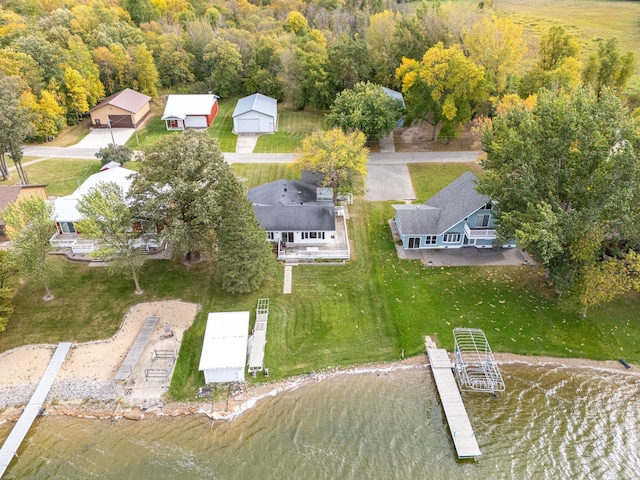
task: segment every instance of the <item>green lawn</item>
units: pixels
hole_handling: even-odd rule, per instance
[[[233,121],[232,114],[238,99],[236,98],[229,98],[219,101],[219,111],[213,123],[207,132],[211,136],[218,139],[222,152],[235,152],[237,137],[236,135],[232,133],[233,127]]]
[[[283,267],[260,291],[247,295],[224,295],[219,289],[213,264],[205,263],[189,268],[171,261],[148,261],[142,272],[140,281],[146,293],[140,297],[134,295],[131,279],[107,276],[106,269],[59,261],[63,272],[50,285],[56,298],[51,302],[42,302],[43,288],[33,281],[18,287],[14,311],[6,332],[0,335],[0,351],[23,344],[67,340],[82,341],[108,337],[116,331],[128,307],[141,301],[175,298],[202,304],[202,310],[191,328],[185,334],[170,392],[174,399],[190,399],[204,380],[197,369],[207,313],[215,311],[254,310],[258,297],[270,298],[270,317],[265,361],[273,380],[324,368],[398,359],[404,349],[406,356],[423,354],[423,335],[436,337],[440,346],[453,348],[452,328],[470,326],[484,329],[494,351],[601,359],[623,358],[635,363],[640,362],[640,337],[636,315],[640,305],[640,294],[630,294],[609,305],[593,310],[586,320],[577,315],[575,306],[565,300],[559,301],[547,284],[542,271],[531,267],[428,268],[415,261],[401,261],[397,257],[387,222],[393,215],[392,203],[358,200],[350,208],[349,233],[354,242],[353,259],[345,266],[298,266],[293,269],[293,295],[282,295]],[[248,187],[287,176],[287,166],[275,165],[234,165],[235,170],[246,179]],[[457,166],[449,170],[440,165],[429,164],[410,168],[413,175],[448,183],[457,177],[466,166]],[[426,181],[414,181],[414,185],[424,183],[418,196],[430,194]]]
[[[56,158],[52,158],[47,160],[24,167],[31,184],[46,184],[48,196],[63,196],[72,193],[83,182],[91,175],[98,172],[101,164],[98,160],[93,161],[89,160]],[[16,172],[11,172],[10,178],[5,182],[0,182],[0,185],[10,185],[18,181]],[[27,162],[26,158],[23,163]]]
[[[408,167],[417,201],[414,203],[420,203],[425,201],[447,186],[454,179],[458,177],[470,169],[477,176],[481,174],[482,170],[480,166],[476,164],[460,163],[433,163],[427,168],[422,164],[408,164]]]
[[[305,137],[315,132],[324,128],[324,116],[325,112],[314,110],[296,110],[291,106],[280,104],[278,107],[278,132],[272,135],[263,135],[259,137],[254,152],[259,153],[290,153],[296,151]]]

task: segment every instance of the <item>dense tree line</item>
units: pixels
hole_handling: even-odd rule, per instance
[[[522,71],[521,60],[526,48],[521,28],[508,19],[497,15],[486,1],[477,8],[462,9],[439,1],[424,2],[410,15],[406,5],[389,0],[348,0],[343,2],[319,0],[282,0],[251,2],[244,0],[47,0],[7,0],[0,9],[0,73],[3,82],[13,82],[11,97],[18,99],[30,126],[21,130],[21,138],[44,140],[57,134],[65,125],[75,123],[104,97],[129,86],[155,98],[159,90],[202,92],[211,91],[223,97],[260,92],[294,104],[298,108],[329,109],[338,93],[366,81],[407,92],[408,121],[425,118],[443,138],[455,136],[460,125],[477,113],[491,113],[504,94],[530,95],[543,86],[573,87],[588,82],[597,90],[609,86],[622,91],[633,72],[634,55],[621,53],[616,40],[599,39],[593,55],[581,63],[578,45],[559,27],[553,27],[539,46],[539,60],[530,71]],[[458,65],[470,74],[467,78],[456,73]],[[448,64],[447,72],[434,74],[435,69]]]

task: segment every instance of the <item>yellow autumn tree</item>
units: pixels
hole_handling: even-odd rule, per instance
[[[298,152],[300,156],[296,161],[297,165],[303,169],[311,171],[321,176],[320,185],[326,187],[333,187],[334,194],[343,193],[363,194],[365,190],[365,181],[367,173],[368,152],[365,135],[358,131],[346,135],[339,127],[327,131],[317,132],[305,138]]]

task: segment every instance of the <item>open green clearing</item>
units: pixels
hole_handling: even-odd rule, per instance
[[[99,160],[92,161],[90,160],[55,158],[52,158],[47,160],[29,165],[24,166],[26,173],[31,184],[46,184],[48,196],[62,196],[70,194],[77,189],[79,185],[83,182],[91,175],[99,171],[101,165]],[[10,172],[10,176],[8,180],[4,182],[0,182],[0,185],[12,185],[18,181],[18,175],[14,172]],[[23,163],[29,161],[24,158]]]
[[[213,265],[205,263],[188,269],[176,262],[159,260],[147,262],[141,275],[141,284],[146,293],[139,297],[134,295],[132,280],[108,276],[106,270],[59,260],[61,270],[51,287],[56,298],[50,302],[41,302],[42,289],[36,282],[30,282],[18,288],[13,315],[6,332],[0,335],[0,351],[24,344],[65,340],[84,341],[109,337],[116,332],[127,309],[138,302],[176,298],[202,304],[202,310],[191,329],[186,332],[170,392],[175,399],[189,399],[203,382],[203,375],[197,371],[207,313],[215,311],[254,310],[258,297],[270,298],[270,319],[265,361],[272,380],[324,368],[398,359],[403,349],[408,357],[423,353],[423,335],[433,335],[444,348],[453,347],[452,329],[457,326],[471,326],[484,329],[494,350],[524,354],[611,359],[622,357],[632,362],[640,362],[640,346],[636,313],[640,305],[640,294],[630,294],[612,304],[592,311],[587,319],[577,316],[575,307],[565,300],[560,302],[548,287],[542,272],[532,267],[425,268],[420,262],[398,260],[387,223],[394,213],[391,203],[358,201],[350,208],[349,232],[354,242],[354,259],[345,266],[297,266],[293,272],[293,295],[282,295],[283,268],[261,291],[246,295],[233,296],[222,294],[218,288]],[[233,165],[246,180],[248,187],[285,176],[288,166],[275,165]],[[429,164],[411,167],[412,175],[448,183],[459,175],[464,165],[448,171],[448,166]],[[418,194],[421,198],[428,193],[426,184]]]

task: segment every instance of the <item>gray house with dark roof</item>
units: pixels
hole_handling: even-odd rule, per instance
[[[466,172],[423,204],[409,205],[394,205],[396,226],[404,249],[458,248],[468,246],[474,246],[480,248],[492,248],[496,237],[496,221],[494,208],[489,197],[478,193],[475,188],[477,178],[470,172]],[[507,247],[514,247],[516,242],[510,242]]]

